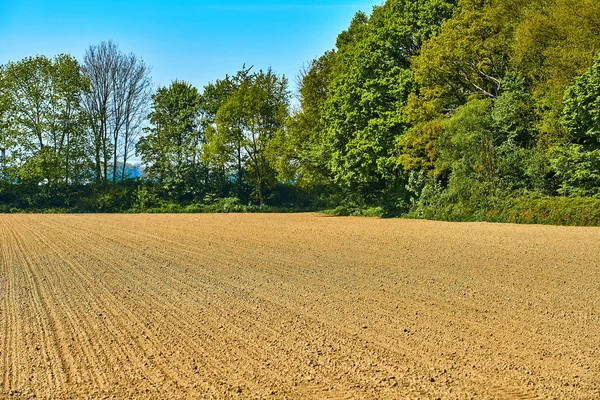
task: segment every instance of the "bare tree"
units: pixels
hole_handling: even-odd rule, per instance
[[[115,67],[118,50],[113,42],[102,42],[99,46],[91,46],[85,53],[82,68],[82,72],[89,81],[90,90],[84,97],[84,106],[87,111],[92,138],[94,157],[96,182],[107,181],[108,159],[110,158],[108,144],[109,121],[111,117],[109,114],[112,88],[111,75]]]
[[[126,76],[123,107],[123,129],[121,133],[122,165],[121,180],[125,179],[126,164],[130,156],[135,153],[135,145],[147,116],[152,85],[149,73],[149,68],[144,64],[142,60],[137,58],[134,54],[130,54],[126,59],[124,65],[124,75]]]
[[[134,143],[141,129],[147,110],[152,85],[149,68],[145,64],[142,59],[133,54],[125,54],[119,50],[115,42],[109,41],[96,46],[91,46],[86,52],[81,72],[89,79],[91,89],[85,97],[84,104],[88,113],[94,153],[96,182],[108,182],[108,174],[109,164],[112,169],[112,179],[113,183],[117,181],[118,161],[122,156],[123,164],[121,174],[121,181],[124,177],[125,165],[133,151]]]

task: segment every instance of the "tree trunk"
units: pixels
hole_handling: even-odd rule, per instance
[[[68,131],[66,134],[65,159],[65,185],[69,185],[69,173],[70,153],[70,135]]]
[[[127,155],[125,154],[123,158],[123,162],[122,169],[121,174],[122,172],[121,178],[121,182],[123,182],[125,178],[126,169]]]
[[[258,191],[259,201],[259,205],[262,206],[264,202],[263,198],[262,177],[259,173],[258,184]]]
[[[238,145],[237,150],[238,174],[238,180],[237,184],[238,188],[238,199],[240,199],[241,201],[242,195],[242,168],[241,151],[241,147],[242,146]]]
[[[128,121],[127,121],[125,125],[124,147],[123,156],[123,161],[121,178],[121,182],[123,182],[125,178],[126,164],[128,155],[129,137],[129,133],[130,135],[129,129],[130,125]]]
[[[108,159],[109,159],[107,143],[108,142],[107,127],[105,123],[104,128],[102,140],[103,160],[103,182],[105,185],[108,181],[107,175],[108,167]]]
[[[118,158],[117,153],[118,137],[115,136],[114,139],[114,143],[113,166],[113,178],[112,180],[114,185],[116,183],[117,177],[117,164]]]

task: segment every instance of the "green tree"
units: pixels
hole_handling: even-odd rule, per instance
[[[495,152],[496,153],[500,187],[507,195],[517,190],[533,190],[543,192],[552,192],[553,182],[549,179],[550,173],[550,168],[543,151],[538,144],[539,130],[538,132],[539,116],[536,111],[536,103],[530,91],[530,85],[525,78],[517,75],[509,74],[503,78],[503,91],[494,101],[491,117],[493,122]]]
[[[494,134],[491,113],[493,103],[491,99],[483,99],[469,102],[458,109],[454,115],[442,122],[442,130],[438,141],[439,157],[436,163],[436,170],[438,174],[445,174],[449,176],[448,189],[454,201],[472,206],[482,206],[493,197],[498,185],[498,171],[494,146]]]
[[[15,146],[10,151],[22,168],[19,174],[22,179],[40,181],[50,178],[49,173],[48,154],[43,148],[48,144],[53,117],[52,111],[52,61],[42,56],[26,58],[18,62],[11,62],[6,65],[3,80],[7,97],[9,123],[7,127],[8,134],[13,137]]]
[[[253,181],[256,195],[260,204],[264,203],[264,193],[267,185],[274,183],[275,172],[271,165],[268,149],[277,132],[283,128],[288,115],[289,101],[289,94],[287,88],[287,78],[279,77],[269,69],[265,74],[262,70],[256,73],[244,75],[234,93],[219,109],[217,116],[217,134],[213,136],[211,140],[219,140],[224,150],[229,150],[229,159],[235,159],[239,164],[243,161]]]
[[[218,177],[217,183],[224,187],[229,180],[231,172],[235,169],[237,198],[246,200],[246,171],[245,164],[247,156],[244,151],[241,132],[243,128],[243,119],[241,114],[236,117],[232,116],[228,117],[227,127],[218,128],[217,119],[219,111],[226,105],[242,85],[246,85],[250,78],[252,67],[248,68],[244,65],[240,71],[234,76],[226,75],[225,79],[216,81],[205,86],[203,95],[207,115],[206,140],[202,157]]]
[[[574,83],[566,91],[564,97],[564,106],[562,120],[563,125],[569,134],[569,138],[572,142],[583,145],[590,150],[600,148],[600,96],[597,94],[600,93],[600,51],[594,60],[594,64],[582,75],[574,80]]]
[[[160,87],[152,97],[151,112],[148,117],[151,124],[146,130],[148,135],[139,140],[137,147],[137,152],[147,166],[146,171],[147,177],[152,181],[157,181],[162,189],[173,199],[180,201],[193,198],[198,193],[204,166],[200,158],[202,143],[204,139],[202,127],[202,98],[197,89],[188,83],[180,81],[173,81],[169,87]]]
[[[513,54],[512,65],[532,82],[534,95],[540,117],[539,128],[543,135],[539,138],[545,148],[568,141],[560,121],[563,108],[562,102],[564,92],[575,77],[581,75],[592,65],[594,56],[600,47],[600,2],[593,0],[550,0],[531,2],[523,7],[523,15],[517,28],[512,46]]]
[[[87,89],[87,83],[81,74],[78,62],[70,55],[60,55],[51,60],[43,56],[26,58],[18,62],[12,62],[3,67],[1,84],[3,88],[5,146],[10,152],[12,160],[19,169],[18,175],[19,179],[36,184],[44,182],[50,185],[76,183],[84,180],[88,160],[85,153],[85,139],[83,135],[84,121],[80,100],[82,93]]]
[[[450,112],[463,104],[473,95],[492,98],[500,94],[504,77],[510,67],[511,45],[514,32],[524,0],[501,0],[495,1],[483,0],[460,0],[460,11],[445,22],[439,35],[431,37],[423,46],[419,54],[413,61],[412,66],[417,80],[421,86],[419,94],[422,101],[433,101],[437,108],[437,112]],[[416,116],[420,115],[417,108]]]
[[[55,72],[54,79],[54,89],[56,94],[53,99],[53,108],[56,114],[51,129],[51,144],[55,150],[54,165],[54,170],[63,169],[61,174],[66,184],[73,183],[77,184],[86,182],[90,176],[90,160],[88,156],[88,146],[85,131],[86,117],[81,104],[81,97],[89,88],[88,82],[80,72],[80,65],[71,55],[58,55],[54,61]]]
[[[299,82],[300,108],[292,112],[286,124],[286,129],[281,129],[273,140],[271,148],[273,152],[273,165],[277,171],[280,178],[304,188],[311,189],[319,186],[330,185],[332,180],[327,164],[330,157],[325,141],[325,125],[323,119],[324,106],[329,96],[328,88],[332,79],[336,53],[332,51],[328,51],[321,57],[312,61],[309,67],[301,71]]]
[[[389,0],[383,6],[375,8],[367,23],[350,27],[359,32],[354,35],[342,34],[338,39],[343,66],[330,84],[330,96],[325,106],[324,120],[327,127],[327,142],[330,147],[331,157],[329,165],[336,183],[368,203],[379,203],[383,197],[391,197],[394,203],[404,183],[401,172],[397,167],[395,141],[408,129],[402,111],[409,94],[415,90],[415,83],[410,67],[411,57],[415,56],[424,40],[439,31],[442,22],[451,15],[455,5],[454,1],[435,0],[416,2],[405,0]]]
[[[564,98],[564,107],[561,121],[571,143],[555,147],[552,153],[552,163],[561,182],[560,194],[574,196],[581,196],[600,195],[600,95],[600,53],[598,53],[591,68],[581,76],[575,79],[573,84],[566,90]]]
[[[400,138],[398,143],[400,150],[399,163],[407,170],[423,169],[433,170],[437,155],[436,140],[440,132],[440,122],[472,98],[494,98],[499,96],[504,88],[504,78],[510,70],[511,62],[511,44],[525,1],[521,0],[460,0],[456,13],[444,23],[439,35],[432,36],[423,45],[418,55],[412,59],[411,66],[419,89],[411,94],[403,111],[407,119],[412,125],[407,134]]]

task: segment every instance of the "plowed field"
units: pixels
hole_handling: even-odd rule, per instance
[[[520,399],[600,399],[600,229],[484,224],[456,224],[422,221],[331,217],[314,214],[263,215],[0,215],[0,398],[243,398]]]

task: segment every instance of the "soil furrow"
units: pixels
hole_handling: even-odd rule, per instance
[[[389,340],[389,331],[387,335],[383,335],[379,337],[388,339],[386,342],[378,343],[388,349],[395,345],[396,349],[403,349],[404,352],[409,351],[420,356],[422,359],[424,354],[430,354],[430,359],[433,360],[426,363],[430,366],[436,364],[440,364],[440,353],[439,349],[445,347],[439,343],[434,347],[427,346],[419,348],[417,343],[411,349],[405,345],[402,347],[398,347],[398,341]],[[464,316],[461,323],[463,330],[468,326],[472,333],[463,332],[462,336],[471,336],[476,335],[484,337],[487,337],[493,334],[494,328],[492,327],[486,327],[489,323],[485,321],[478,321],[472,318],[464,319]],[[170,248],[179,248],[185,254],[185,258],[188,259],[198,260],[204,264],[209,265],[217,260],[214,258],[208,258],[198,249],[188,245],[184,246],[176,246],[174,242],[168,240],[163,248],[169,248],[165,245],[173,246]],[[427,301],[437,300],[439,305],[440,310],[426,308],[427,318],[434,323],[439,319],[438,317],[443,316],[450,307],[446,305],[445,307],[441,296],[432,296],[431,295],[427,296]],[[224,260],[228,256],[221,257],[220,264],[222,265],[225,261],[232,266],[239,268],[241,264],[245,266],[246,260],[251,260],[254,255],[250,254],[236,260],[231,262]],[[267,265],[281,263],[289,263],[292,260],[280,258],[275,262],[268,258],[263,260]],[[327,285],[321,290],[331,295],[332,291],[331,288],[335,285]],[[445,339],[446,345],[451,345],[457,338],[442,338]],[[380,302],[376,293],[375,295],[370,296],[372,300],[374,299],[378,300],[374,304],[382,304],[383,298]],[[241,247],[240,251],[244,254],[249,253],[249,248]],[[413,301],[418,299],[418,294],[413,293],[408,297],[412,297]],[[463,306],[463,310],[465,309],[464,305],[472,304],[466,301],[460,302]],[[551,344],[552,345],[564,345],[569,343],[562,342]],[[478,371],[470,373],[473,375],[482,375]],[[158,240],[158,237],[152,236],[152,240]],[[427,341],[421,341],[420,344],[427,344]],[[268,275],[260,277],[263,281]],[[488,374],[495,371],[488,371],[483,374]],[[486,355],[485,350],[481,356],[485,357]],[[133,232],[127,232],[128,235],[133,235]],[[395,339],[401,339],[397,334]],[[173,257],[169,260],[172,261],[177,257]],[[479,316],[475,313],[474,317],[476,318]],[[299,263],[298,268],[300,268],[302,263]],[[347,298],[345,299],[339,298],[339,300],[347,300]],[[226,283],[222,282],[224,284],[230,284],[231,282]],[[141,243],[139,239],[137,243]],[[179,253],[179,257],[181,257],[181,253]],[[274,277],[272,273],[270,277]],[[116,229],[115,229],[115,231],[121,231]],[[124,241],[128,243],[132,242]],[[376,305],[373,309],[376,309]],[[417,355],[415,358],[419,358]]]
[[[600,229],[481,224],[453,224],[422,221],[327,217],[314,214],[244,215],[0,215],[0,379],[0,397],[85,398],[205,398],[372,399],[376,398],[475,399],[543,398],[600,399]]]
[[[17,325],[15,308],[17,307],[15,284],[15,269],[12,264],[9,249],[9,235],[5,224],[0,224],[0,247],[2,251],[1,269],[2,289],[2,309],[0,310],[3,323],[2,330],[3,334],[0,338],[2,353],[0,356],[3,361],[0,370],[2,373],[2,391],[7,394],[11,387],[16,387],[16,383],[13,379],[16,377],[15,370],[17,363],[13,362],[16,355],[13,347],[15,344],[15,337],[19,335],[16,331]]]
[[[75,330],[74,334],[78,336],[83,332],[95,331],[95,335],[101,338],[88,341],[94,347],[94,353],[101,355],[101,359],[104,364],[104,368],[93,368],[99,372],[108,371],[114,378],[103,379],[99,386],[99,390],[107,390],[116,385],[120,385],[120,378],[129,374],[140,375],[140,379],[148,379],[156,389],[163,386],[165,380],[170,381],[175,379],[170,366],[158,366],[154,368],[148,365],[147,355],[161,352],[152,343],[142,339],[147,334],[146,329],[140,318],[134,315],[100,280],[92,278],[85,274],[86,267],[67,258],[59,251],[55,250],[54,254],[61,260],[63,270],[68,269],[69,273],[64,275],[65,280],[75,278],[87,302],[91,305],[92,313],[86,315],[91,315],[94,320],[85,327],[81,327]],[[49,249],[48,239],[35,232],[30,233],[37,236]],[[93,263],[99,268],[107,264],[101,264]],[[78,310],[77,314],[83,314],[82,310]]]

